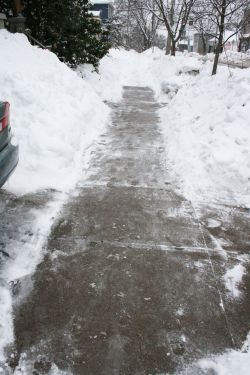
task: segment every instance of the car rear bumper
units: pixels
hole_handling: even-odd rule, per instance
[[[14,170],[18,163],[19,157],[19,147],[10,143],[0,152],[0,187],[2,187],[9,177]]]

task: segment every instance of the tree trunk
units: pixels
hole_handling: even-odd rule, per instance
[[[171,56],[175,56],[176,48],[176,42],[172,40],[171,47]]]
[[[242,40],[240,37],[239,47],[238,48],[238,52],[242,52]]]
[[[207,45],[206,40],[204,34],[202,34],[202,55],[206,55],[207,51]]]
[[[173,40],[172,35],[170,35],[169,29],[168,31],[168,37],[167,41],[166,54],[170,55],[169,54],[171,53],[171,55],[175,56],[175,42]],[[170,11],[170,27],[172,28],[174,24],[174,20],[175,6],[175,0],[171,0]]]
[[[215,55],[212,73],[212,75],[215,75],[217,72],[218,65],[220,53],[222,52],[223,46],[223,37],[225,25],[225,18],[226,10],[227,0],[223,0],[222,2],[221,13],[219,28],[219,38],[217,46],[216,45]]]
[[[220,53],[220,49],[217,47],[216,49],[214,61],[212,73],[212,75],[216,75],[217,71],[218,64],[219,60]]]
[[[217,72],[218,65],[219,59],[220,54],[222,50],[223,40],[224,27],[223,25],[223,32],[221,27],[220,30],[220,31],[218,43],[215,50],[215,55],[214,62],[213,66],[212,75],[215,75]]]
[[[170,35],[168,35],[166,47],[166,55],[169,55],[171,51],[171,39]]]

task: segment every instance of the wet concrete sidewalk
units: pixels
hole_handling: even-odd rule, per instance
[[[249,213],[230,207],[199,206],[195,211],[191,204],[176,193],[175,187],[170,183],[165,157],[163,138],[158,125],[158,107],[149,88],[125,87],[122,101],[113,107],[112,123],[93,152],[86,179],[86,172],[75,193],[66,205],[51,233],[47,246],[45,258],[32,277],[33,290],[27,295],[23,287],[15,298],[15,354],[10,361],[13,367],[18,364],[20,354],[26,353],[21,362],[26,366],[26,374],[48,374],[53,363],[68,374],[85,375],[131,375],[176,374],[184,369],[191,363],[210,354],[223,352],[227,348],[240,347],[250,328],[249,276],[245,276],[242,288],[243,295],[238,301],[228,294],[223,281],[223,276],[228,266],[232,266],[250,250]],[[209,228],[208,219],[219,220],[220,224]],[[224,238],[224,250],[217,242]],[[202,373],[193,369],[192,374]]]

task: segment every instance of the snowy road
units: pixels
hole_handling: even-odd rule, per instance
[[[113,121],[93,151],[89,167],[75,193],[65,205],[61,215],[51,232],[47,246],[47,254],[33,276],[33,288],[29,294],[25,292],[26,284],[21,284],[14,298],[15,354],[10,355],[10,362],[14,367],[19,362],[24,374],[39,374],[58,373],[56,367],[68,374],[85,375],[125,375],[176,374],[198,360],[212,354],[222,353],[228,348],[240,348],[250,329],[250,291],[249,264],[244,256],[250,252],[249,212],[232,207],[199,205],[195,207],[179,195],[168,174],[163,137],[158,126],[158,107],[150,88],[125,87],[122,102],[113,106]],[[225,282],[226,271],[240,264],[246,272],[239,288],[230,289],[230,278]],[[202,370],[192,366],[189,374],[203,374]]]

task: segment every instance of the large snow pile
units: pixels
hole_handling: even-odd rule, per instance
[[[235,203],[250,205],[249,193],[250,189],[250,80],[249,69],[244,70],[234,69],[230,76],[227,67],[220,67],[217,76],[210,77],[211,64],[207,63],[200,74],[187,84],[179,84],[179,90],[167,108],[161,109],[162,127],[166,137],[167,154],[173,173],[178,176],[184,194],[192,200],[217,198],[221,200],[228,200]]]
[[[157,97],[160,96],[163,82],[168,78],[178,75],[183,72],[200,70],[201,62],[196,57],[192,57],[179,54],[176,57],[166,56],[162,50],[154,47],[154,50],[150,49],[141,54],[134,51],[127,51],[122,49],[118,50],[112,49],[109,54],[102,59],[99,68],[99,73],[93,73],[91,66],[79,66],[78,72],[96,91],[103,99],[107,100],[116,101],[120,99],[122,95],[122,90],[123,86],[150,86],[155,92]]]
[[[65,191],[71,187],[77,180],[79,173],[83,151],[101,131],[106,122],[109,110],[89,84],[85,82],[74,72],[58,60],[54,53],[31,46],[26,37],[20,34],[11,34],[1,29],[0,36],[0,48],[1,52],[0,71],[0,100],[8,100],[11,105],[12,126],[20,147],[20,161],[17,169],[7,184],[7,188],[18,193],[23,193],[45,188],[53,188]]]

